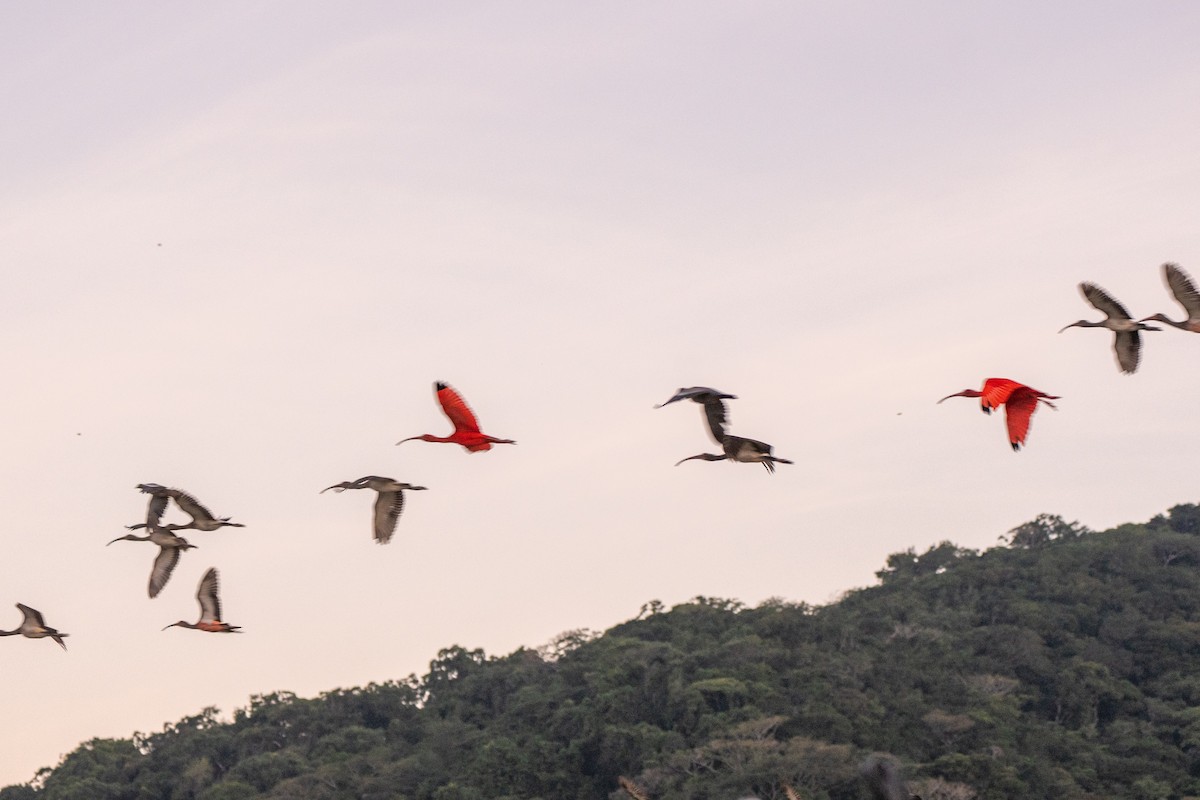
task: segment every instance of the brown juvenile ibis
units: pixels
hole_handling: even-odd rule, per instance
[[[428,434],[406,438],[396,443],[398,445],[410,440],[419,440],[427,442],[450,443],[459,444],[471,452],[491,450],[492,444],[516,444],[514,440],[497,438],[481,433],[477,419],[462,397],[452,388],[442,382],[436,382],[434,386],[436,397],[446,415],[454,426],[454,431],[449,437],[440,437]]]
[[[874,800],[922,800],[919,796],[910,793],[896,764],[885,758],[873,757],[866,760],[860,767],[859,772],[860,776],[866,784]]]
[[[1140,330],[1157,331],[1162,329],[1133,320],[1127,309],[1096,284],[1085,282],[1079,284],[1080,290],[1087,302],[1106,315],[1106,319],[1099,322],[1080,320],[1061,329],[1059,334],[1072,327],[1094,328],[1098,327],[1107,328],[1115,333],[1114,349],[1120,370],[1124,373],[1131,374],[1135,372],[1139,364],[1141,345]]]
[[[197,548],[185,539],[162,527],[156,525],[149,528],[149,535],[140,537],[134,534],[128,534],[110,541],[106,546],[121,540],[140,541],[149,541],[159,546],[160,550],[154,561],[148,587],[150,599],[156,597],[165,586],[178,562],[181,551]]]
[[[1200,295],[1190,278],[1177,264],[1165,263],[1163,267],[1165,281],[1177,301],[1187,311],[1187,319],[1177,322],[1160,313],[1145,318],[1139,322],[1158,321],[1182,330],[1200,333]]]
[[[216,568],[209,568],[201,579],[196,596],[201,608],[201,616],[199,621],[194,624],[182,620],[164,627],[163,630],[176,626],[209,632],[220,633],[235,633],[240,632],[240,626],[231,625],[220,620],[221,614],[218,592],[218,573]]]
[[[773,456],[773,446],[760,441],[733,435],[726,432],[727,414],[724,399],[735,399],[735,396],[705,387],[693,387],[686,389],[680,389],[675,396],[657,407],[661,407],[678,400],[689,399],[702,405],[710,437],[724,449],[722,454],[703,453],[682,459],[675,466],[694,459],[713,461],[729,460],[737,462],[761,463],[770,474],[775,471],[774,463],[793,464],[790,460]]]
[[[0,630],[0,636],[22,635],[29,638],[51,638],[65,650],[67,649],[63,640],[68,634],[46,626],[41,612],[17,602],[16,607],[21,611],[24,617],[20,626],[14,630],[8,631]]]
[[[141,491],[151,495],[148,507],[146,522],[125,527],[132,530],[159,525],[159,521],[170,499],[174,499],[178,507],[193,518],[185,524],[170,523],[160,526],[171,531],[190,529],[202,531],[214,531],[222,527],[246,527],[242,524],[230,522],[230,517],[217,518],[193,496],[179,489],[169,488],[156,484],[151,483],[136,485]]]
[[[321,493],[331,490],[339,493],[348,489],[354,490],[367,488],[375,490],[378,494],[374,508],[374,538],[378,544],[387,544],[393,535],[404,506],[404,490],[419,491],[427,488],[399,482],[391,478],[376,476],[366,476],[354,481],[344,482],[322,489]]]
[[[1056,408],[1050,401],[1060,397],[1049,395],[1009,379],[990,378],[985,380],[982,391],[968,389],[945,397],[938,401],[939,404],[952,397],[960,396],[981,398],[981,409],[986,415],[1003,405],[1006,411],[1006,421],[1010,444],[1014,451],[1018,451],[1023,444],[1029,429],[1032,416],[1037,407],[1039,401],[1051,407]]]

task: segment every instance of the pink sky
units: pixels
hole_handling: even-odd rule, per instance
[[[699,594],[759,602],[771,596],[822,603],[871,582],[889,553],[949,540],[977,549],[1044,511],[1100,529],[1195,500],[1200,336],[1151,332],[1138,375],[1119,375],[1106,331],[1057,329],[1081,317],[1099,319],[1075,289],[1081,279],[1099,282],[1139,316],[1180,313],[1163,286],[1159,264],[1173,260],[1200,276],[1199,7],[1182,3],[666,3],[618,6],[266,3],[10,6],[0,11],[0,95],[6,99],[0,245],[7,274],[0,325],[3,548],[0,558],[0,629],[17,626],[21,601],[70,634],[68,654],[50,642],[0,638],[0,668],[11,691],[0,724],[0,785],[27,780],[87,739],[150,731],[211,704],[228,713],[255,693],[288,690],[304,695],[422,672],[440,648],[458,644],[500,654],[576,627],[602,629],[631,617],[651,598],[675,605]],[[198,534],[161,596],[146,598],[152,546],[107,542],[145,514],[140,481],[177,486],[248,527]],[[652,409],[682,385],[731,391],[731,431],[767,441],[794,464],[771,476],[755,465],[674,461],[711,447],[694,404]],[[1035,416],[1026,451],[1011,453],[1002,426],[968,401],[934,402],[991,376],[1010,377],[1064,398]],[[520,442],[482,454],[399,438],[450,430],[432,397],[435,379],[459,388],[490,433]],[[322,487],[372,473],[418,483],[389,546],[372,543],[368,493],[317,494]],[[195,585],[209,565],[221,569],[225,616],[246,634],[217,636],[161,626],[196,616]]]

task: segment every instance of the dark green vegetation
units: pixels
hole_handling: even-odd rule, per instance
[[[669,610],[651,601],[637,618],[595,637],[585,632],[566,633],[549,646],[496,658],[458,647],[441,651],[424,678],[331,692],[310,701],[285,693],[256,697],[228,723],[217,722],[215,708],[133,740],[91,740],[28,785],[0,789],[0,800],[238,800],[246,798],[469,800],[528,798],[595,800],[616,796],[618,775],[632,776],[655,798],[782,798],[781,781],[791,782],[806,800],[863,798],[854,768],[870,752],[894,753],[926,800],[1124,798],[1143,800],[1200,796],[1200,507],[1185,504],[1146,523],[1095,533],[1048,515],[1012,530],[1003,545],[980,554],[945,542],[919,555],[910,551],[889,556],[878,586],[852,592],[825,608],[772,600],[752,609],[733,601],[701,597]]]

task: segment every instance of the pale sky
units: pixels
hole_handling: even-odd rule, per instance
[[[0,785],[27,780],[87,739],[151,731],[212,704],[228,714],[255,694],[287,689],[302,695],[423,673],[440,648],[458,644],[500,655],[577,627],[602,629],[634,616],[650,598],[674,605],[700,594],[758,603],[771,596],[820,604],[873,581],[889,553],[949,540],[977,549],[1044,511],[1100,529],[1196,500],[1200,335],[1149,332],[1139,373],[1118,374],[1107,330],[1056,330],[1080,318],[1101,319],[1075,288],[1084,279],[1103,285],[1137,315],[1182,315],[1163,285],[1160,264],[1174,260],[1200,278],[1200,6],[1187,2],[686,3],[505,3],[6,4],[0,7],[3,191],[0,195],[0,361],[2,365],[0,629],[18,626],[20,601],[69,634],[67,654],[47,639],[0,638],[0,672],[9,688],[0,722]],[[162,595],[146,598],[153,545],[109,541],[146,514],[140,481],[180,487],[247,528],[196,534]],[[654,410],[679,387],[700,384],[731,392],[730,431],[769,442],[794,464],[769,477],[758,465],[675,460],[713,449],[694,403]],[[1011,453],[1000,416],[984,417],[973,400],[935,401],[994,376],[1016,379],[1064,399],[1035,415],[1026,451]],[[490,434],[519,441],[481,454],[399,438],[451,430],[432,397],[436,379],[458,388]],[[372,492],[318,493],[323,487],[371,473],[417,483],[391,544],[377,547],[370,536]],[[246,634],[223,636],[161,626],[198,617],[195,587],[208,566],[220,569],[225,618]]]

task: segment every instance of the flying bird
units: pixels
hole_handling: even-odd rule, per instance
[[[632,800],[649,800],[649,796],[643,788],[633,781],[623,776],[618,776],[618,782],[620,786]]]
[[[164,627],[163,630],[176,626],[209,632],[228,633],[240,632],[240,626],[233,625],[220,621],[221,613],[218,592],[218,573],[216,568],[209,568],[202,578],[196,596],[201,608],[201,616],[199,622],[193,624],[182,620]]]
[[[860,767],[859,774],[866,784],[874,800],[921,800],[919,796],[911,794],[904,782],[899,769],[891,760],[875,757],[867,759]]]
[[[121,540],[140,541],[149,541],[159,546],[160,550],[155,559],[149,581],[148,589],[150,598],[156,597],[166,585],[178,561],[181,551],[197,548],[185,539],[165,528],[157,525],[150,525],[147,537],[130,534],[111,540],[106,546]],[[147,527],[143,525],[136,527]]]
[[[661,408],[671,403],[682,400],[689,399],[702,404],[707,400],[712,399],[737,399],[737,396],[720,392],[720,391],[707,387],[700,387],[696,387],[680,388],[672,397],[663,403],[655,406],[655,408]]]
[[[711,437],[723,450],[722,454],[703,453],[682,459],[674,465],[677,466],[688,460],[698,459],[709,461],[729,460],[738,462],[759,463],[771,474],[775,471],[775,463],[792,464],[792,461],[774,456],[772,446],[760,441],[726,433],[727,413],[724,400],[736,397],[705,387],[692,387],[679,390],[676,395],[656,408],[660,408],[676,400],[689,399],[702,405],[707,427]]]
[[[398,445],[411,440],[430,442],[459,444],[471,452],[491,450],[491,444],[516,444],[514,440],[497,438],[481,433],[477,419],[460,394],[443,382],[436,382],[434,386],[437,399],[446,415],[454,426],[454,431],[449,437],[440,437],[428,434],[406,438],[396,443]]]
[[[984,383],[982,391],[967,389],[938,400],[939,404],[952,397],[981,397],[981,409],[986,415],[1003,405],[1006,412],[1006,421],[1010,444],[1014,451],[1018,451],[1023,444],[1028,432],[1032,416],[1037,407],[1039,401],[1051,407],[1056,408],[1050,401],[1061,397],[1049,395],[1009,379],[997,378],[987,378]]]
[[[136,488],[151,496],[148,506],[146,522],[127,526],[129,530],[158,526],[170,499],[174,499],[177,506],[192,518],[187,524],[170,523],[160,526],[172,531],[190,529],[209,532],[226,526],[235,527],[245,527],[242,523],[229,522],[230,517],[216,517],[193,496],[179,489],[169,488],[154,483],[138,484]]]
[[[404,506],[404,490],[425,491],[427,487],[398,482],[391,478],[375,476],[366,476],[354,481],[340,483],[323,489],[320,493],[331,490],[339,493],[348,489],[359,489],[370,488],[378,493],[374,508],[374,537],[377,543],[384,544],[389,542],[394,532],[400,515]]]
[[[1159,313],[1143,319],[1138,322],[1157,321],[1167,324],[1182,330],[1200,333],[1200,295],[1187,273],[1176,264],[1168,263],[1163,265],[1164,278],[1170,290],[1177,301],[1187,311],[1187,319],[1179,323],[1169,318],[1165,314]]]
[[[1140,330],[1157,331],[1162,329],[1133,320],[1127,309],[1096,284],[1085,282],[1078,285],[1087,302],[1106,315],[1106,319],[1099,322],[1080,320],[1061,329],[1059,334],[1072,327],[1085,327],[1089,328],[1102,327],[1115,332],[1114,349],[1120,369],[1123,373],[1130,374],[1135,372],[1139,364],[1141,345]]]
[[[29,638],[51,638],[65,650],[67,649],[63,640],[68,634],[46,626],[41,612],[17,602],[16,606],[24,616],[22,624],[14,630],[8,631],[0,630],[0,636],[22,635]]]

